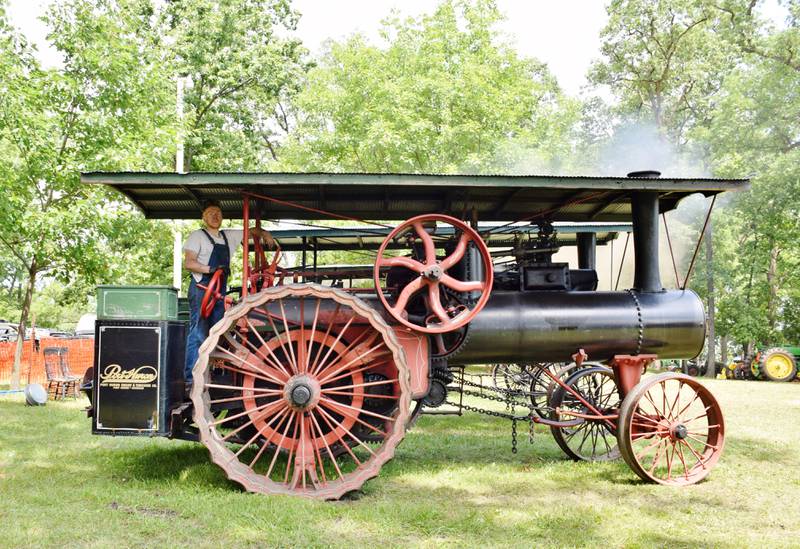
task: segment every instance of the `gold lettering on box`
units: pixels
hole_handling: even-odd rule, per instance
[[[155,386],[158,374],[156,368],[148,365],[143,365],[136,368],[124,369],[118,364],[109,364],[100,375],[100,386],[121,389],[125,389],[138,390]]]

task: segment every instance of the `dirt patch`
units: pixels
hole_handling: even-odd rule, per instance
[[[169,509],[163,509],[148,507],[137,506],[133,507],[121,504],[117,502],[112,502],[108,505],[110,509],[119,511],[130,514],[155,517],[168,518],[178,516],[179,512]]]

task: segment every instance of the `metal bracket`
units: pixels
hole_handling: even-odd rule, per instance
[[[642,375],[650,364],[659,357],[654,354],[643,354],[641,355],[616,355],[610,363],[612,369],[622,398],[626,396],[640,380]]]
[[[170,414],[170,433],[169,438],[183,438],[183,428],[185,420],[187,417],[191,416],[191,412],[193,404],[192,401],[185,401],[179,406],[173,409]]]

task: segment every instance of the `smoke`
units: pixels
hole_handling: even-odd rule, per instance
[[[661,131],[653,125],[639,121],[629,121],[616,124],[610,136],[600,139],[581,134],[580,128],[570,144],[543,143],[539,146],[524,145],[511,140],[499,146],[490,170],[491,172],[518,175],[578,175],[622,177],[633,171],[652,170],[660,171],[663,177],[687,178],[696,177],[710,177],[708,163],[701,146],[683,146],[679,148]],[[472,166],[462,166],[463,173],[469,173]]]
[[[650,170],[659,170],[664,177],[708,177],[707,162],[694,152],[679,151],[666,136],[653,125],[640,123],[628,123],[618,127],[609,141],[605,144],[598,147],[594,161],[594,166],[586,164],[586,168],[592,169],[592,175],[621,176],[633,171]]]
[[[635,121],[627,121],[616,125],[610,138],[590,144],[578,138],[571,151],[552,156],[546,148],[537,149],[509,146],[502,148],[502,154],[498,159],[498,172],[514,174],[570,175],[622,177],[633,171],[658,170],[664,178],[710,178],[709,164],[703,153],[703,146],[678,147],[654,125]],[[710,200],[698,194],[682,200],[677,209],[666,214],[666,223],[661,222],[659,253],[661,277],[665,287],[674,288],[682,285]],[[626,238],[623,232],[614,244],[613,259],[610,245],[598,247],[597,258],[600,289],[613,289],[618,283],[620,289],[631,287],[633,281],[634,251],[631,237],[623,260],[622,256]],[[553,260],[572,263],[577,261],[574,251],[565,248]]]

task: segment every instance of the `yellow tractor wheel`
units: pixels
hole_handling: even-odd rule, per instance
[[[784,382],[792,381],[795,377],[797,373],[797,365],[794,356],[782,348],[773,348],[766,351],[762,354],[760,368],[761,372],[768,380]]]

